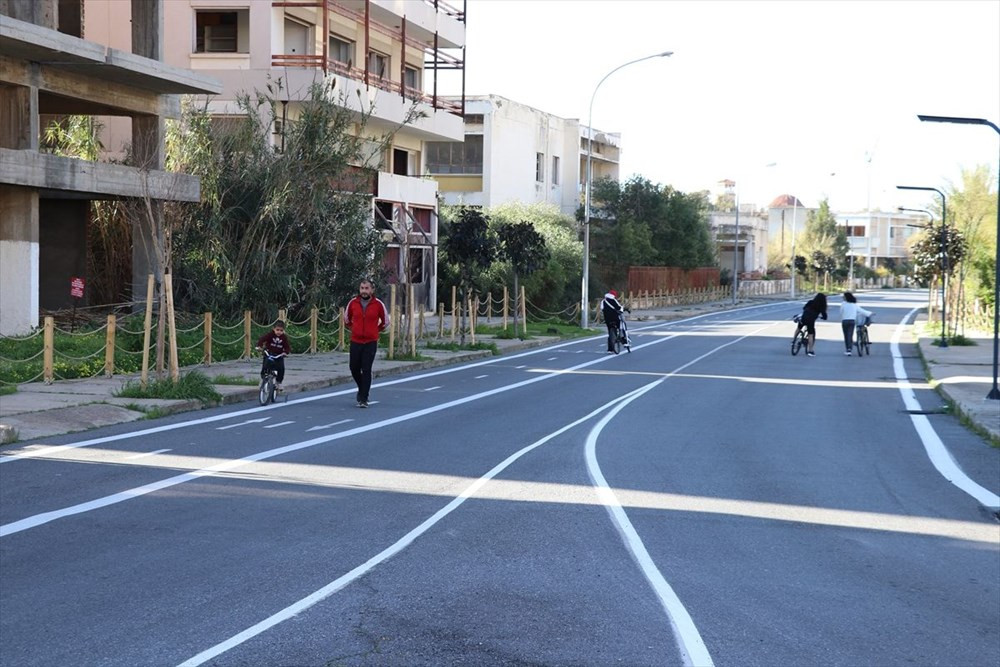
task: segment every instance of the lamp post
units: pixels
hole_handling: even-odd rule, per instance
[[[1000,400],[1000,387],[998,387],[998,351],[1000,347],[998,335],[1000,331],[1000,181],[998,181],[997,232],[997,249],[995,259],[994,294],[993,356],[993,380],[992,387],[986,398],[990,400]],[[979,118],[921,115],[917,114],[920,121],[962,124],[985,125],[991,127],[1000,135],[1000,127],[988,120]],[[998,178],[1000,178],[1000,169],[998,169]]]
[[[791,273],[790,294],[791,300],[795,300],[796,296],[795,286],[796,282],[796,265],[795,246],[797,214],[797,208],[798,200],[796,196],[792,194],[793,200],[793,216],[791,234]]]
[[[905,226],[925,229],[933,229],[934,214],[925,209],[920,209],[908,208],[900,206],[896,210],[903,212],[921,213],[928,216],[928,223],[926,224],[914,225],[908,224]],[[928,303],[930,310],[931,304],[932,294],[929,289]]]
[[[609,72],[598,82],[591,97],[588,114],[588,133],[584,223],[583,269],[581,293],[581,328],[587,329],[588,325],[589,278],[590,222],[592,179],[592,156],[593,138],[592,115],[594,100],[598,90],[603,82],[613,74],[626,66],[654,58],[667,57],[672,55],[673,51],[667,51],[655,54],[630,61],[618,66]]]
[[[948,347],[947,338],[947,295],[948,275],[950,270],[948,257],[947,246],[946,205],[946,196],[938,188],[919,186],[908,186],[896,185],[897,189],[908,190],[930,191],[938,194],[941,198],[942,207],[941,212],[941,249],[943,261],[942,292],[942,334],[940,344],[942,348]]]
[[[735,196],[735,227],[733,245],[733,266],[732,283],[733,287],[732,300],[733,305],[738,304],[738,262],[739,240],[739,216],[740,212],[739,191],[739,185],[737,182]]]

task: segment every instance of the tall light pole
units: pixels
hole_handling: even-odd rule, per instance
[[[900,206],[896,210],[903,212],[921,213],[928,216],[928,224],[914,225],[907,224],[907,227],[915,227],[923,229],[929,229],[933,230],[933,226],[934,214],[925,209],[920,209],[908,208]],[[929,284],[928,308],[930,309],[933,296],[930,289],[931,286]]]
[[[796,295],[795,287],[796,281],[796,265],[795,246],[797,214],[797,208],[798,200],[796,196],[792,194],[793,202],[793,216],[791,234],[791,272],[790,295],[791,299],[795,301]]]
[[[942,290],[942,335],[940,343],[940,347],[944,348],[948,347],[947,338],[947,294],[948,274],[950,269],[948,256],[946,216],[946,198],[945,194],[936,188],[920,186],[906,186],[896,185],[897,189],[906,190],[931,191],[937,193],[941,198],[942,207],[941,212],[941,248],[943,263]]]
[[[1000,387],[998,387],[998,351],[1000,347],[998,335],[1000,331],[1000,180],[998,180],[997,233],[997,247],[995,259],[994,294],[993,360],[993,380],[992,387],[986,398],[990,400],[1000,400]],[[1000,127],[988,120],[980,118],[920,115],[917,116],[921,121],[963,124],[986,125],[993,128],[1000,135]],[[1000,167],[998,167],[998,179],[1000,179]]]
[[[739,240],[739,228],[740,200],[739,183],[737,182],[735,186],[735,226],[733,246],[733,265],[732,282],[733,290],[732,301],[735,306],[738,302],[738,262]]]
[[[671,56],[673,51],[666,51],[630,61],[618,66],[606,74],[598,83],[591,97],[588,114],[588,125],[587,166],[585,196],[583,266],[583,271],[581,293],[581,328],[588,328],[589,290],[590,211],[591,207],[593,138],[592,113],[594,100],[601,84],[614,73],[627,66],[650,59]]]

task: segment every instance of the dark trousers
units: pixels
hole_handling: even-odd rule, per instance
[[[619,323],[617,319],[613,321],[606,319],[606,324],[608,331],[607,347],[608,351],[613,352],[614,350],[614,342],[616,333],[619,327]]]
[[[276,359],[270,359],[265,356],[262,364],[261,375],[262,379],[270,368],[276,369],[277,377],[277,383],[282,384],[285,372],[284,357],[280,357]]]
[[[369,398],[369,394],[372,381],[372,368],[377,349],[377,340],[369,343],[350,342],[350,354],[349,365],[352,376],[358,387],[357,400],[367,402]]]
[[[855,327],[855,320],[851,319],[846,320],[842,320],[842,327],[846,351],[850,352],[852,350]]]

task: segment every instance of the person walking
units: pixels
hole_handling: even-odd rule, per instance
[[[825,294],[821,293],[817,293],[813,298],[804,305],[801,317],[801,323],[807,328],[807,355],[811,357],[815,356],[814,350],[816,333],[815,326],[816,320],[821,317],[824,321],[828,319],[827,308],[827,302]]]
[[[350,341],[349,365],[352,376],[358,388],[356,399],[358,407],[367,408],[369,403],[373,364],[376,354],[379,335],[388,325],[388,312],[383,302],[375,296],[373,283],[367,279],[362,279],[359,285],[359,294],[350,300],[345,310],[345,326],[351,330]]]
[[[614,339],[620,325],[620,319],[624,310],[623,305],[617,300],[618,294],[615,289],[611,289],[604,297],[601,304],[602,312],[608,330],[607,349],[607,354],[614,354]]]
[[[871,313],[865,309],[861,308],[852,292],[848,291],[843,293],[843,301],[840,305],[841,311],[841,318],[845,347],[845,356],[851,356],[854,343],[854,335],[856,323],[860,320],[863,321],[870,317]]]

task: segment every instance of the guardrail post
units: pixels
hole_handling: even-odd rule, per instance
[[[506,331],[508,327],[509,307],[509,296],[508,287],[505,285],[503,289],[502,321],[503,325],[503,330]]]
[[[277,319],[283,321],[287,323],[287,310],[285,309],[279,309],[278,312]]]
[[[145,389],[148,382],[148,373],[150,350],[151,327],[152,307],[155,280],[153,274],[148,274],[146,306],[144,324],[144,340],[143,345],[142,368],[140,378],[140,386]]]
[[[345,351],[345,308],[341,306],[340,310],[339,325],[339,347],[341,351]]]
[[[397,288],[395,283],[390,286],[390,308],[392,309],[389,315],[389,331],[388,354],[388,358],[392,359],[394,356],[394,349],[397,314],[398,310],[396,306]]]
[[[469,296],[468,302],[468,306],[470,314],[469,318],[470,334],[470,340],[472,345],[475,345],[475,332],[476,316],[476,312],[472,310],[474,302],[473,298]]]
[[[249,359],[251,355],[251,345],[252,347],[251,337],[252,315],[250,310],[246,310],[244,313],[244,348],[243,359]]]
[[[116,316],[110,313],[107,317],[106,345],[105,347],[105,376],[109,378],[113,376],[114,369],[115,351],[116,323]]]
[[[522,284],[520,298],[521,296],[521,310],[523,332],[526,336],[527,332],[526,304],[526,293],[525,288]]]
[[[411,282],[408,286],[408,302],[410,305],[410,312],[407,312],[409,329],[409,341],[410,355],[416,357],[416,324],[414,316],[413,309],[416,308],[415,299],[415,293],[414,286]]]
[[[177,344],[177,337],[174,306],[172,286],[172,273],[166,273],[164,276],[168,316],[168,329],[170,338],[169,353],[170,375],[174,383],[179,382],[179,364]]]
[[[439,302],[438,331],[438,339],[443,338],[444,334],[444,323],[445,311],[443,302]]]
[[[452,296],[451,303],[452,301],[451,314],[451,340],[454,341],[457,327],[457,286],[452,286]]]
[[[43,379],[45,384],[51,384],[54,379],[53,359],[54,355],[54,318],[51,316],[44,317],[43,346]]]
[[[204,346],[204,357],[203,361],[206,366],[211,366],[212,362],[212,344],[213,322],[212,312],[205,312],[203,325],[205,341]]]
[[[316,354],[318,349],[318,308],[314,307],[310,309],[310,354]]]

